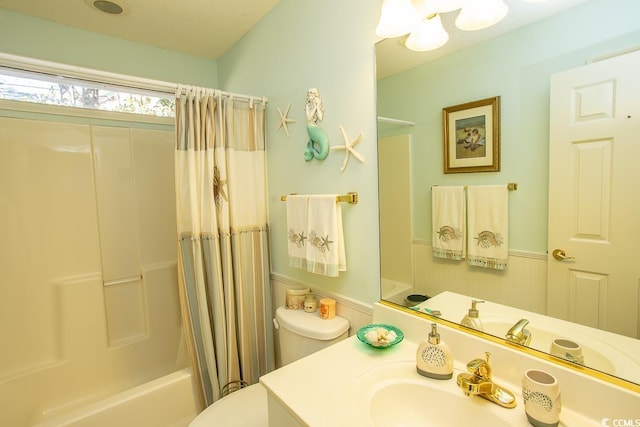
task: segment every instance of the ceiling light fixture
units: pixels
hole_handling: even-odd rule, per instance
[[[393,38],[410,34],[404,44],[411,50],[418,51],[425,51],[437,49],[448,41],[449,35],[444,28],[440,18],[441,14],[455,11],[459,12],[454,24],[460,29],[466,31],[473,31],[483,29],[496,24],[508,14],[508,7],[503,0],[383,0],[381,14],[376,30],[377,36],[385,38]],[[545,0],[523,0],[531,2],[547,1]]]

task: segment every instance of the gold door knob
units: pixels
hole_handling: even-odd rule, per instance
[[[557,249],[553,250],[552,255],[555,259],[560,261],[571,260],[575,260],[575,258],[573,257],[568,257],[563,249]]]

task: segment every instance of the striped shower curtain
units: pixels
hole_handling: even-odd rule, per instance
[[[238,100],[210,89],[179,87],[176,96],[176,141],[175,164],[178,234],[179,282],[182,318],[202,409],[208,406],[237,384],[253,384],[264,374],[273,369],[270,297],[266,183],[265,110],[263,103]]]

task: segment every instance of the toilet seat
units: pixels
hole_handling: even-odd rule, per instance
[[[199,414],[189,425],[189,427],[228,426],[239,427],[268,427],[267,394],[265,389],[261,384],[257,383],[230,394],[215,402]]]

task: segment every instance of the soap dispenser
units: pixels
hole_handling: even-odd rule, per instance
[[[444,380],[452,378],[453,370],[453,358],[452,353],[448,346],[441,340],[437,328],[437,324],[433,323],[431,331],[428,336],[428,338],[419,345],[416,356],[416,369],[419,374],[430,378]]]
[[[476,306],[479,303],[484,303],[484,301],[472,300],[471,304],[471,308],[468,310],[468,314],[464,316],[460,323],[463,326],[474,329],[479,331],[483,331],[483,325],[479,317],[479,312]]]

